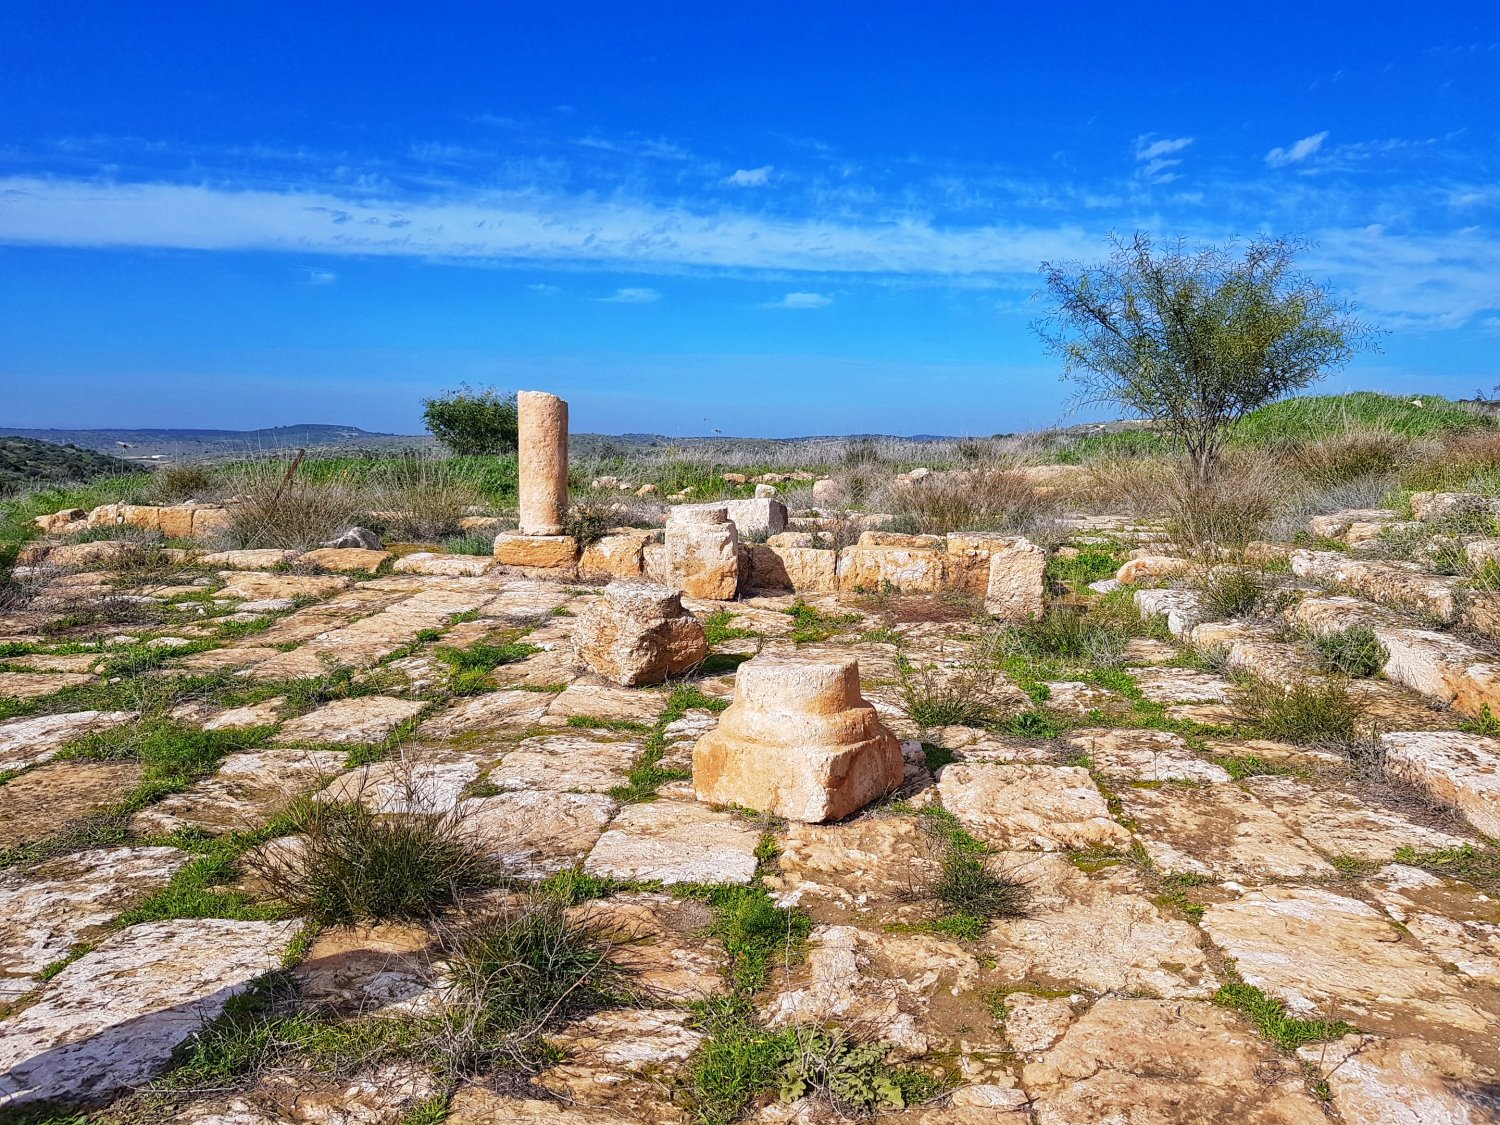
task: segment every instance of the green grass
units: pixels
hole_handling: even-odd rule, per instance
[[[729,640],[756,637],[754,631],[730,625],[736,614],[729,610],[718,610],[703,616],[700,620],[708,643],[712,648]]]
[[[496,689],[496,685],[490,678],[490,674],[497,667],[522,660],[541,651],[537,646],[517,641],[498,644],[477,642],[466,647],[438,647],[433,654],[450,666],[449,690],[453,695],[467,696],[487,693]]]
[[[860,614],[828,614],[797,599],[785,613],[793,619],[793,627],[790,634],[791,639],[795,644],[815,643],[827,640],[862,621]]]
[[[794,908],[778,908],[763,887],[754,883],[746,885],[680,886],[673,889],[681,896],[699,899],[707,903],[714,915],[709,931],[720,940],[729,958],[729,981],[738,995],[749,996],[765,986],[773,965],[781,961],[795,962],[800,959],[811,929],[811,920],[805,913]]]
[[[1266,738],[1311,746],[1352,743],[1356,738],[1361,709],[1341,679],[1331,678],[1321,684],[1301,682],[1286,690],[1261,681],[1249,681],[1237,690],[1237,702],[1253,718],[1257,728]]]
[[[1422,868],[1435,874],[1468,882],[1491,895],[1500,894],[1500,850],[1492,846],[1467,845],[1428,851],[1421,851],[1408,847],[1399,848],[1394,857],[1396,862]]]
[[[8,570],[22,544],[41,534],[31,523],[35,517],[70,508],[89,510],[104,504],[139,499],[150,485],[150,473],[133,473],[128,475],[107,477],[82,485],[36,488],[0,504],[0,571]]]
[[[619,732],[636,733],[650,733],[652,729],[651,725],[635,720],[585,715],[571,715],[567,721],[567,726],[576,729],[595,729]]]
[[[964,940],[977,940],[983,936],[991,921],[997,918],[1026,916],[1030,903],[1030,893],[1024,885],[995,871],[991,865],[989,846],[970,833],[954,815],[938,806],[929,806],[917,811],[918,823],[923,832],[938,846],[938,874],[921,885],[919,893],[941,905],[941,913],[926,929]]]
[[[685,716],[688,710],[697,709],[721,712],[730,705],[727,700],[709,696],[692,684],[681,684],[674,688],[662,713],[648,731],[648,736],[642,752],[633,765],[626,785],[614,787],[609,794],[624,803],[637,803],[654,799],[660,786],[671,781],[685,780],[691,777],[690,771],[660,766],[666,750],[665,731],[668,726]]]
[[[1062,557],[1054,553],[1047,559],[1046,574],[1049,579],[1078,588],[1085,587],[1091,583],[1113,577],[1125,560],[1124,555],[1111,547],[1096,545],[1089,545],[1078,549],[1078,554],[1072,557]]]
[[[1323,670],[1351,678],[1362,678],[1377,675],[1389,658],[1389,654],[1369,627],[1356,626],[1310,637],[1309,642]]]
[[[204,840],[171,840],[167,842],[191,846],[198,854],[175,873],[169,883],[120,915],[115,924],[124,927],[146,922],[186,918],[223,918],[243,920],[270,920],[287,916],[285,909],[275,904],[257,903],[250,896],[226,886],[239,874],[239,858],[249,848],[270,838],[276,832],[263,829],[255,833],[230,835]]]
[[[1215,1003],[1244,1014],[1264,1037],[1288,1053],[1307,1043],[1328,1041],[1358,1031],[1355,1027],[1341,1020],[1306,1020],[1289,1015],[1284,1002],[1243,981],[1232,981],[1221,986],[1213,997]]]

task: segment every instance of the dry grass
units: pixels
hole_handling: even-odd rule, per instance
[[[1428,442],[1416,448],[1412,460],[1401,471],[1401,485],[1412,490],[1472,490],[1493,493],[1500,474],[1500,432],[1487,430],[1452,436],[1441,442]]]
[[[883,505],[902,527],[923,534],[944,534],[963,531],[987,531],[1035,535],[1056,518],[1057,504],[1043,496],[1015,464],[1002,461],[976,468],[933,473],[919,479],[895,478],[884,489]]]
[[[189,462],[165,465],[153,474],[150,489],[151,497],[161,503],[168,504],[191,500],[206,501],[220,499],[223,494],[223,487],[219,475],[212,467],[199,463]]]
[[[1090,465],[1095,495],[1117,509],[1122,504],[1137,515],[1163,520],[1174,542],[1194,557],[1214,559],[1239,552],[1250,542],[1259,538],[1292,494],[1288,481],[1292,473],[1284,457],[1262,452],[1236,452],[1224,458],[1214,476],[1200,482],[1185,463],[1143,458],[1109,458]]]
[[[231,492],[237,497],[226,538],[238,548],[312,549],[357,522],[364,506],[360,492],[349,479],[310,480],[294,473],[290,481],[285,480],[287,465],[279,461],[248,463],[238,467],[230,482]]]
[[[1389,475],[1411,458],[1414,444],[1410,437],[1380,426],[1350,426],[1317,440],[1287,445],[1284,455],[1291,466],[1314,488],[1329,488],[1362,478]]]
[[[463,471],[455,461],[429,456],[407,456],[387,462],[368,480],[366,501],[374,515],[372,519],[388,536],[403,541],[429,543],[459,533],[461,520],[484,506],[484,496],[475,473]]]

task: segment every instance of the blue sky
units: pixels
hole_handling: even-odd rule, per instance
[[[1110,229],[1207,240],[1291,232],[1316,241],[1304,262],[1389,334],[1326,386],[1467,395],[1500,382],[1500,17],[1493,3],[1266,3],[1246,11],[1202,4],[1026,6],[963,4],[554,5],[110,4],[9,0],[0,28],[0,425],[257,427],[311,421],[417,431],[421,396],[460,382],[555,390],[571,400],[576,430],[785,435],[846,432],[989,434],[1065,419],[1070,392],[1030,331],[1040,260],[1099,257]]]

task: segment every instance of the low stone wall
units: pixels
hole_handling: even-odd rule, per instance
[[[91,511],[69,509],[35,518],[34,525],[47,534],[63,535],[85,529],[128,526],[159,532],[169,538],[204,538],[227,530],[231,517],[230,511],[222,505],[193,503],[164,506],[119,503],[100,506]]]
[[[913,535],[867,531],[852,545],[839,549],[818,546],[815,532],[787,532],[770,536],[764,543],[736,542],[732,563],[714,546],[712,591],[697,596],[728,598],[750,589],[811,594],[853,594],[882,592],[935,593],[955,589],[984,600],[988,612],[1016,621],[1042,615],[1047,551],[1022,537],[980,533],[956,533],[945,536]],[[618,527],[581,550],[570,537],[532,537],[505,533],[496,538],[495,554],[500,563],[539,573],[563,571],[589,580],[646,579],[686,590],[709,568],[697,539],[723,524],[700,527],[691,519],[682,521],[681,540],[674,524],[665,532]],[[720,573],[732,568],[734,583],[719,583]]]

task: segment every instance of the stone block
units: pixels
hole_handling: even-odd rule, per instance
[[[582,577],[637,578],[644,574],[644,549],[654,540],[655,534],[649,531],[622,530],[607,535],[584,547],[579,563],[579,572]]]
[[[802,593],[834,593],[837,588],[837,552],[805,546],[774,546],[767,544],[754,544],[751,553],[750,586],[761,589],[782,589]],[[796,536],[783,535],[776,538],[784,539]]]
[[[576,539],[570,536],[558,535],[525,535],[518,533],[502,533],[495,538],[494,557],[503,565],[547,569],[572,569],[576,564],[579,553]]]
[[[229,509],[217,507],[206,507],[193,510],[191,522],[191,535],[195,538],[204,539],[227,533],[232,524],[233,514]]]
[[[985,595],[985,611],[1004,621],[1025,621],[1039,619],[1044,614],[1045,576],[1047,553],[1044,548],[1019,536],[1003,545],[997,545],[990,554]]]
[[[666,564],[670,573],[670,583],[692,597],[707,600],[728,600],[735,597],[739,582],[739,542],[736,526],[730,521],[725,504],[707,506],[679,506],[670,511],[665,532]]]
[[[900,787],[904,773],[900,744],[860,693],[858,663],[856,659],[788,659],[763,656],[742,664],[737,672],[735,698],[715,728],[698,741],[693,754],[694,787],[698,800],[714,804],[734,804],[804,822],[819,822],[843,818]]]
[[[837,589],[841,592],[877,592],[888,589],[906,593],[932,593],[944,588],[946,555],[931,549],[887,546],[852,546],[839,551],[836,566]]]
[[[670,676],[688,671],[708,656],[708,646],[702,626],[695,617],[682,607],[680,593],[669,586],[615,581],[607,586],[602,596],[591,601],[579,615],[574,634],[574,646],[578,659],[598,675],[625,686],[661,683]]]

